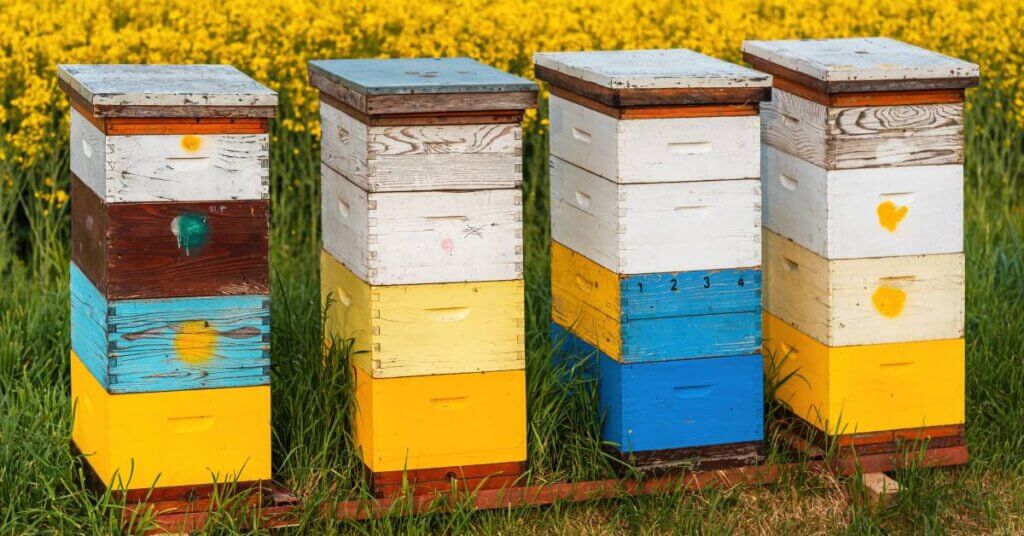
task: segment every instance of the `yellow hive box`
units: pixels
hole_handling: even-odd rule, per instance
[[[75,444],[101,479],[116,489],[138,489],[211,484],[215,482],[246,482],[270,479],[271,473],[270,387],[266,386],[110,395],[89,372],[76,354],[71,352],[72,403],[75,412],[72,434]]]
[[[526,457],[526,424],[525,371],[508,371],[378,379],[372,378],[359,367],[354,367],[356,400],[355,433],[363,462],[371,471],[379,472],[524,461]]]
[[[385,378],[525,369],[524,328],[524,288],[522,280],[482,282],[383,286],[372,286],[361,280],[327,252],[321,251],[321,286],[323,302],[331,304],[325,330],[325,338],[355,338],[351,361],[376,378]]]
[[[763,234],[764,310],[794,326],[823,344],[835,347],[843,346],[962,338],[964,334],[965,290],[965,259],[962,253],[828,260],[765,228]]]
[[[776,390],[775,397],[796,414],[823,431],[835,435],[960,424],[965,422],[965,345],[963,339],[952,339],[837,347],[827,347],[770,314],[765,313],[763,323],[767,368],[774,366],[780,378],[794,374]]]

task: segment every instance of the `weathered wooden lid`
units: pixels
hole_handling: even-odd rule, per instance
[[[323,93],[364,114],[371,115],[448,113],[507,110],[520,112],[536,105],[537,86],[534,82],[499,70],[469,58],[352,59],[313,60],[309,62],[310,82]]]
[[[237,69],[228,65],[185,65],[98,64],[94,65],[58,65],[58,82],[63,90],[98,117],[273,117],[278,103],[278,94],[260,84]]]
[[[657,105],[724,104],[756,102],[769,99],[772,76],[745,67],[727,62],[686,49],[639,50],[538,53],[534,55],[535,71],[538,78],[552,85],[614,107]]]
[[[930,90],[941,89],[961,89],[978,85],[979,69],[977,65],[892,39],[881,37],[808,40],[746,41],[742,45],[744,60],[756,68],[772,74],[779,78],[827,93]]]

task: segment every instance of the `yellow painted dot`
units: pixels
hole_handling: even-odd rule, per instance
[[[199,320],[181,322],[176,328],[176,334],[174,340],[174,346],[179,359],[188,363],[201,363],[210,359],[214,356],[218,333],[208,322]]]
[[[898,226],[908,212],[908,206],[897,207],[892,201],[886,201],[878,205],[877,212],[879,224],[890,232],[895,232]]]
[[[890,318],[894,318],[900,315],[904,307],[906,299],[906,294],[902,289],[884,285],[877,288],[872,297],[872,301],[877,311],[884,316]]]
[[[200,137],[195,135],[186,135],[181,137],[181,145],[184,150],[188,152],[195,152],[199,150],[201,146],[202,142]]]

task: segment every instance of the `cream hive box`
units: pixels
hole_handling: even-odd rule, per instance
[[[783,375],[801,370],[806,382],[784,382],[774,394],[822,440],[837,440],[841,445],[876,451],[895,449],[900,440],[929,438],[935,447],[964,443],[964,373],[963,138],[965,89],[978,84],[978,66],[888,38],[841,39],[744,42],[744,59],[754,67],[775,75],[772,102],[764,105],[762,133],[766,347]]]
[[[322,136],[322,220],[321,289],[327,317],[326,346],[351,338],[350,359],[356,375],[355,439],[374,492],[380,497],[401,493],[405,483],[418,492],[459,487],[500,487],[513,483],[525,467],[526,452],[524,305],[522,231],[522,115],[536,103],[537,85],[467,58],[378,60],[318,60],[309,62],[310,83],[320,91]]]

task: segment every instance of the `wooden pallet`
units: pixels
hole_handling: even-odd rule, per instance
[[[425,493],[408,497],[385,498],[376,500],[359,499],[323,505],[319,514],[330,519],[356,521],[395,515],[417,515],[432,512],[443,512],[468,507],[479,510],[535,506],[677,492],[689,492],[712,488],[727,488],[743,485],[765,485],[801,472],[827,473],[839,476],[890,471],[911,465],[934,467],[961,465],[968,462],[968,447],[960,446],[927,449],[919,456],[912,453],[886,453],[842,457],[781,464],[771,464],[716,470],[691,471],[643,479],[621,479],[530,485],[466,492]],[[304,506],[284,489],[279,487],[270,489],[264,500],[251,506],[250,518],[256,520],[259,528],[264,529],[297,525]],[[153,519],[155,526],[146,533],[188,533],[202,530],[210,518],[210,511],[194,509],[157,514]]]

